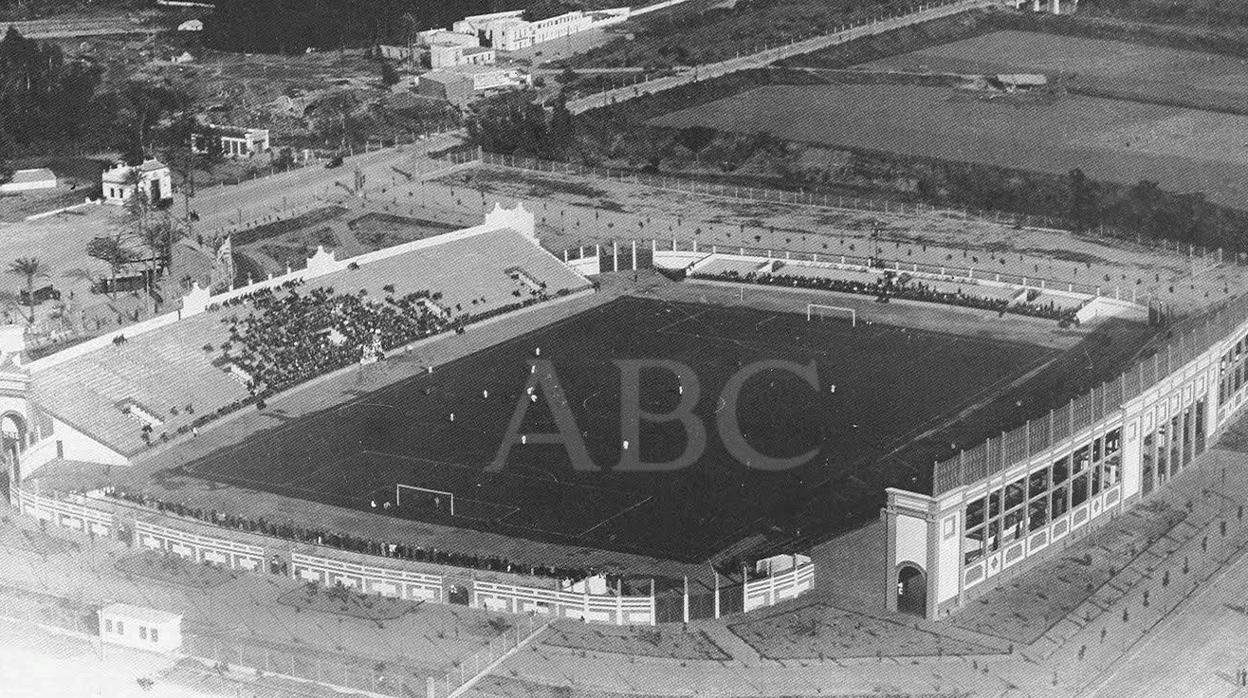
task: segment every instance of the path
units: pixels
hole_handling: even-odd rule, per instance
[[[761,68],[794,56],[814,52],[862,38],[998,4],[995,0],[954,0],[950,2],[922,4],[919,9],[870,19],[832,33],[798,41],[716,63],[698,66],[691,70],[568,101],[567,107],[574,114],[611,105],[639,97],[746,70]]]

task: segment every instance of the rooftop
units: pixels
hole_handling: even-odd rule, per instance
[[[24,169],[15,171],[10,182],[16,184],[21,184],[51,180],[55,180],[56,176],[50,169],[44,168],[37,168],[35,169]]]

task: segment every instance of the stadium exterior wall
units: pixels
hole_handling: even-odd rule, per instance
[[[100,493],[60,495],[17,487],[12,490],[13,502],[20,512],[51,524],[100,537],[115,537],[132,546],[184,558],[190,562],[255,573],[285,574],[296,580],[326,586],[343,586],[365,593],[437,603],[453,604],[456,590],[466,591],[459,603],[497,612],[530,613],[619,625],[656,625],[661,621],[653,588],[648,595],[595,594],[557,589],[553,578],[548,586],[535,585],[524,577],[503,573],[485,572],[493,579],[478,579],[479,571],[425,563],[410,563],[402,560],[311,545],[255,533],[237,532],[114,501]],[[689,590],[686,585],[683,621],[704,617],[715,617],[772,606],[813,589],[816,567],[807,556],[797,555],[792,566],[740,584],[716,589],[716,594],[735,595],[738,602],[716,604],[713,616],[690,612]]]
[[[1241,412],[1248,394],[1248,300],[1246,296],[1170,332],[1170,343],[1117,378],[1043,417],[936,465],[931,495],[890,488],[882,515],[887,525],[886,602],[890,609],[910,608],[904,569],[915,566],[925,576],[923,615],[932,620],[944,617],[997,584],[1031,567],[1035,562],[1066,547],[1185,470]]]

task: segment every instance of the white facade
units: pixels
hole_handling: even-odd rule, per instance
[[[172,198],[172,181],[170,168],[157,160],[149,159],[136,167],[120,164],[104,172],[102,176],[102,186],[104,201],[109,204],[122,205],[132,197],[135,191],[141,188],[152,202],[156,202]],[[138,174],[137,184],[130,181],[136,170]]]
[[[236,127],[211,124],[209,126],[219,138],[223,155],[227,157],[250,157],[270,149],[270,133],[268,129]],[[192,140],[192,151],[199,153],[207,152],[207,146],[203,141],[203,137],[197,134]]]
[[[107,643],[163,653],[177,651],[182,646],[182,615],[120,603],[114,603],[100,609],[98,613],[101,639]]]
[[[1057,551],[1183,472],[1241,412],[1248,397],[1248,301],[1244,300],[1184,332],[1175,330],[1173,343],[1113,380],[1045,416],[936,466],[932,495],[889,488],[885,517],[887,524],[887,602],[890,608],[918,613],[932,619],[942,617],[1044,555]]]
[[[522,19],[523,10],[470,16],[453,24],[453,30],[458,33],[476,35],[488,42],[493,48],[503,51],[515,51],[527,48],[536,44],[560,38],[589,29],[594,23],[593,18],[578,10],[554,17],[532,22]]]
[[[459,44],[447,42],[440,42],[430,45],[430,64],[433,69],[440,69],[454,67],[460,65],[486,65],[493,64],[496,59],[496,53],[494,49],[475,46],[466,46]]]
[[[477,34],[473,31],[465,33],[440,29],[436,29],[420,32],[417,36],[418,43],[423,46],[431,46],[438,43],[448,43],[468,47],[476,47],[480,45]]]

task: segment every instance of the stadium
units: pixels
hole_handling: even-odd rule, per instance
[[[1100,526],[1178,474],[1230,423],[1241,405],[1248,306],[1230,297],[1226,271],[1176,252],[1169,261],[1199,299],[1176,320],[1153,293],[1009,273],[1034,261],[1000,255],[1001,272],[977,272],[937,245],[878,245],[864,257],[802,247],[751,249],[700,239],[612,239],[560,249],[546,217],[517,201],[487,205],[483,223],[341,260],[321,248],[300,269],[217,293],[195,286],[174,312],[23,362],[20,336],[6,336],[4,411],[9,498],[24,512],[49,522],[213,565],[401,598],[631,626],[718,618],[774,605],[819,586],[855,586],[890,610],[937,620]],[[872,561],[852,575],[831,562],[861,530],[881,530],[883,545],[857,548]],[[376,202],[346,202],[355,215],[376,216]],[[446,186],[447,206],[476,207]],[[1116,269],[1133,269],[1125,252]]]

